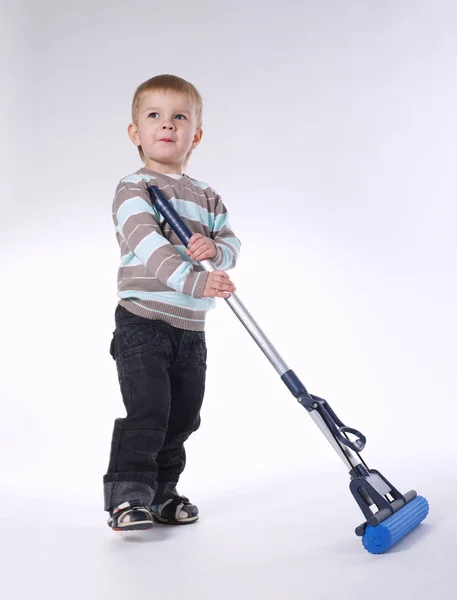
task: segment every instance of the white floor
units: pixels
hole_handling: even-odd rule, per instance
[[[2,535],[0,597],[10,600],[104,600],[154,598],[219,599],[337,599],[435,598],[451,599],[457,597],[457,554],[455,543],[457,536],[457,497],[456,474],[441,464],[442,473],[428,467],[407,475],[415,478],[415,488],[430,500],[431,514],[417,529],[384,556],[372,556],[365,551],[352,529],[364,520],[349,493],[331,472],[301,474],[298,485],[290,476],[256,484],[237,493],[230,489],[197,495],[202,518],[197,524],[181,527],[156,526],[151,532],[115,533],[107,527],[104,513],[100,511],[100,498],[95,494],[84,501],[68,503],[58,497],[40,498],[26,506],[22,494],[4,494],[1,515]]]

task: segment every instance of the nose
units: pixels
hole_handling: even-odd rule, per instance
[[[172,121],[167,121],[162,125],[162,129],[167,130],[174,130],[175,128],[175,127]]]

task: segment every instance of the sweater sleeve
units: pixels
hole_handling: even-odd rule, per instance
[[[146,268],[149,275],[155,277],[163,284],[179,293],[186,294],[196,298],[202,298],[208,275],[206,271],[197,272],[193,268],[192,264],[184,260],[171,243],[162,235],[157,214],[152,206],[146,184],[142,181],[124,180],[117,185],[113,206],[113,219],[117,232],[125,241],[128,248]]]
[[[214,213],[214,221],[211,236],[216,245],[217,251],[216,257],[212,261],[217,268],[221,270],[227,270],[235,267],[238,257],[241,245],[240,241],[236,236],[230,226],[228,212],[220,196],[216,193],[216,199]]]

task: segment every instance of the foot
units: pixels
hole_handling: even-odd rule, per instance
[[[154,520],[163,524],[172,525],[188,524],[197,521],[199,517],[198,512],[198,508],[194,505],[190,503],[189,499],[184,496],[175,496],[161,504],[152,506],[151,510]]]
[[[131,501],[129,502],[125,502],[118,506],[112,513],[108,521],[108,525],[115,531],[126,531],[150,529],[153,525],[153,518],[150,509],[140,501]]]

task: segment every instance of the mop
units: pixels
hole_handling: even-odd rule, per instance
[[[349,470],[350,482],[350,490],[365,518],[364,522],[355,529],[355,533],[362,538],[362,544],[367,551],[373,554],[381,554],[387,551],[414,529],[426,518],[429,508],[427,500],[412,490],[402,494],[378,471],[369,467],[360,454],[366,443],[366,437],[356,429],[347,426],[339,419],[326,400],[309,393],[295,373],[288,367],[237,296],[233,294],[225,300],[280,376],[285,385],[297,400],[306,410],[328,440]],[[171,204],[157,186],[149,186],[148,190],[152,203],[171,227],[186,248],[192,233]],[[209,259],[199,262],[208,273],[217,269]]]

